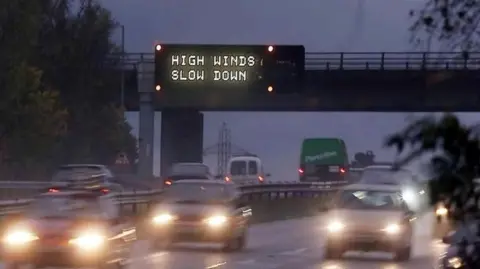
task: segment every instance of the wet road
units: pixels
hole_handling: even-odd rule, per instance
[[[242,269],[290,269],[294,268],[317,269],[412,269],[435,268],[436,259],[444,246],[437,240],[432,240],[432,228],[434,220],[432,215],[427,215],[419,218],[416,222],[412,256],[410,261],[402,263],[396,263],[391,260],[391,255],[378,253],[347,253],[344,259],[325,261],[323,257],[322,217],[286,221],[252,226],[249,232],[249,239],[247,249],[240,253],[222,253],[217,245],[179,245],[172,250],[161,252],[152,252],[147,241],[140,241],[134,250],[132,262],[129,269],[137,268],[154,269],[199,269],[204,268],[211,269],[215,268]]]

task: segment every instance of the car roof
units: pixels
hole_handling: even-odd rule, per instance
[[[232,185],[232,183],[221,180],[202,179],[187,179],[183,180],[176,181],[172,184],[178,185],[179,184],[199,184],[197,183],[205,184],[220,185],[224,185],[228,186]]]
[[[200,162],[178,162],[180,163],[175,163],[171,165],[174,166],[189,165],[207,166],[207,167],[209,166],[205,164]]]
[[[342,190],[356,190],[375,191],[381,191],[394,192],[398,192],[402,191],[402,187],[398,185],[393,185],[373,184],[353,184],[342,188]]]
[[[106,166],[101,164],[65,164],[67,165],[62,165],[59,167],[91,167],[102,168],[106,168]]]

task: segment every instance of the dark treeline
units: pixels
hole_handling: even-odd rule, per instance
[[[119,152],[126,152],[133,162],[136,157],[137,147],[135,138],[130,134],[131,128],[126,122],[122,108],[117,106],[116,102],[120,93],[120,71],[121,67],[119,46],[111,41],[112,34],[116,31],[117,25],[109,11],[93,0],[11,0],[0,2],[0,174],[3,180],[14,177],[23,179],[40,177],[48,174],[51,169],[62,163],[84,162],[112,164]]]

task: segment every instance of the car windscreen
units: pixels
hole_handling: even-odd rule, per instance
[[[413,174],[410,171],[402,170],[395,171],[387,169],[365,169],[362,174],[360,178],[360,183],[365,184],[390,184],[399,185],[411,182]]]
[[[57,169],[57,170],[52,179],[54,181],[62,181],[81,180],[85,178],[90,178],[90,177],[99,175],[103,174],[103,171],[101,167],[95,166],[62,166]]]
[[[343,209],[368,210],[406,210],[407,207],[401,197],[400,192],[385,191],[357,190],[348,190],[342,191],[335,203],[335,207]]]
[[[89,217],[100,216],[101,214],[99,202],[95,196],[88,196],[64,195],[54,195],[50,196],[40,196],[34,200],[27,211],[30,216],[39,218],[58,217]]]
[[[247,162],[243,161],[232,161],[230,165],[230,175],[234,176],[239,175],[246,175],[247,173]]]
[[[172,186],[165,190],[163,197],[167,200],[172,202],[181,203],[223,203],[230,200],[233,195],[230,188],[223,184],[213,184],[191,183],[180,183],[178,184],[173,184]]]
[[[172,166],[170,173],[172,176],[177,175],[206,175],[210,174],[209,167],[203,164],[176,164]]]

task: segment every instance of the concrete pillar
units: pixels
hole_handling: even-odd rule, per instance
[[[203,115],[200,111],[181,109],[169,109],[167,110],[162,110],[161,131],[161,176],[165,177],[169,171],[169,169],[173,163],[182,162],[203,162]]]
[[[154,121],[155,111],[153,99],[154,89],[153,74],[154,76],[154,67],[152,62],[141,62],[138,66],[138,77],[139,105],[139,157],[137,174],[141,178],[150,178],[153,174],[153,162],[154,128]]]

